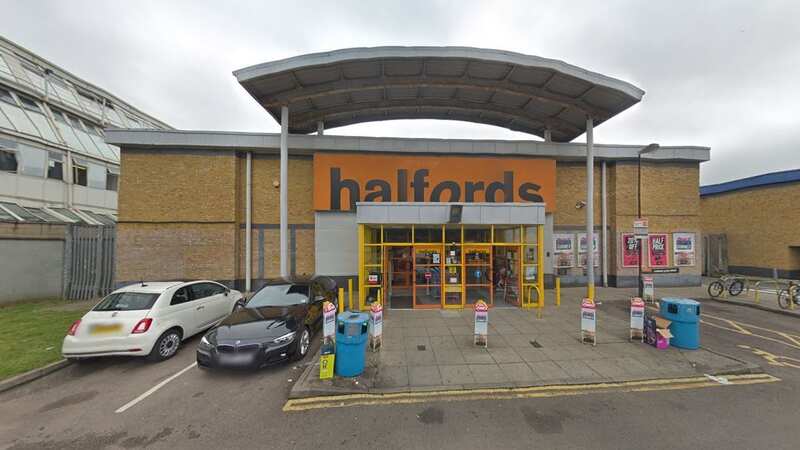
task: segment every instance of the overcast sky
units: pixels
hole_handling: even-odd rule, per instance
[[[495,48],[556,59],[633,83],[646,91],[642,102],[595,129],[596,143],[699,145],[712,148],[712,160],[701,165],[701,183],[708,184],[771,171],[800,168],[800,19],[800,1],[542,1],[317,1],[58,1],[0,0],[4,36],[116,95],[177,128],[277,132],[280,126],[236,83],[231,71],[258,63],[309,53],[350,47],[392,45],[450,45]],[[411,120],[372,123],[334,129],[327,134],[383,136],[524,139],[531,137],[500,128],[457,122]]]

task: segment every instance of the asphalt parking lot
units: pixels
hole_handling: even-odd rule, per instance
[[[0,395],[0,449],[200,448],[457,448],[492,447],[503,448],[558,447],[641,448],[644,444],[652,448],[796,448],[796,393],[800,386],[800,349],[796,318],[732,305],[704,303],[703,345],[758,365],[782,381],[748,386],[726,386],[655,392],[598,393],[579,396],[503,400],[437,401],[415,404],[392,403],[287,413],[282,410],[289,389],[304,367],[292,363],[254,372],[208,372],[194,367],[194,349],[200,337],[190,339],[173,359],[156,365],[137,358],[109,358],[76,365]],[[172,380],[148,394],[166,380]]]

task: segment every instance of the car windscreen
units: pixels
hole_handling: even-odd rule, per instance
[[[282,285],[274,285],[266,286],[257,292],[246,304],[246,308],[256,308],[270,306],[289,306],[299,304],[303,304],[308,302],[308,286],[288,284]]]
[[[93,311],[121,311],[144,310],[149,310],[153,305],[159,296],[159,294],[149,293],[127,292],[111,293],[94,307]]]

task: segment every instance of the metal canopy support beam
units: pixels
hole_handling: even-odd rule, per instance
[[[601,236],[602,254],[602,282],[604,287],[608,287],[608,245],[607,222],[608,213],[607,210],[607,163],[603,159],[601,169],[601,202],[602,224]]]
[[[281,113],[280,159],[280,179],[279,183],[280,193],[280,271],[281,277],[288,277],[288,211],[288,141],[289,111],[288,106],[281,106]]]
[[[546,128],[544,132],[544,138],[545,142],[552,142],[552,134],[550,128]]]
[[[586,171],[587,190],[586,209],[586,223],[587,261],[586,265],[587,275],[587,298],[594,300],[594,275],[593,252],[593,230],[594,226],[593,219],[594,210],[593,197],[593,168],[594,164],[593,133],[593,119],[590,115],[586,121]]]
[[[322,120],[318,120],[320,121],[317,121],[317,135],[324,135],[324,123]]]
[[[245,211],[245,219],[246,223],[245,230],[245,292],[251,292],[252,268],[252,182],[252,152],[247,152],[246,157],[246,188]]]

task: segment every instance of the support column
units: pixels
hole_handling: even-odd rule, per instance
[[[317,121],[317,135],[324,135],[324,122],[322,121]]]
[[[602,224],[601,237],[602,253],[601,257],[602,273],[602,282],[604,287],[608,287],[608,246],[607,223],[608,214],[607,211],[607,162],[604,160],[601,167],[601,204]]]
[[[245,292],[251,292],[252,268],[252,153],[247,151],[246,158],[246,188],[245,211],[245,268]]]
[[[593,143],[593,117],[587,117],[586,126],[586,145],[587,149],[586,158],[586,179],[587,183],[586,216],[587,252],[587,262],[586,266],[587,272],[587,298],[594,300],[594,274],[592,246],[594,222],[593,221],[593,212],[594,208],[593,199],[593,168],[594,164]]]
[[[551,131],[548,127],[544,132],[544,138],[545,142],[552,142],[551,133]]]
[[[288,106],[281,106],[281,126],[280,149],[280,218],[280,271],[281,277],[288,277],[289,273],[288,268],[288,187],[288,133],[289,111]]]

